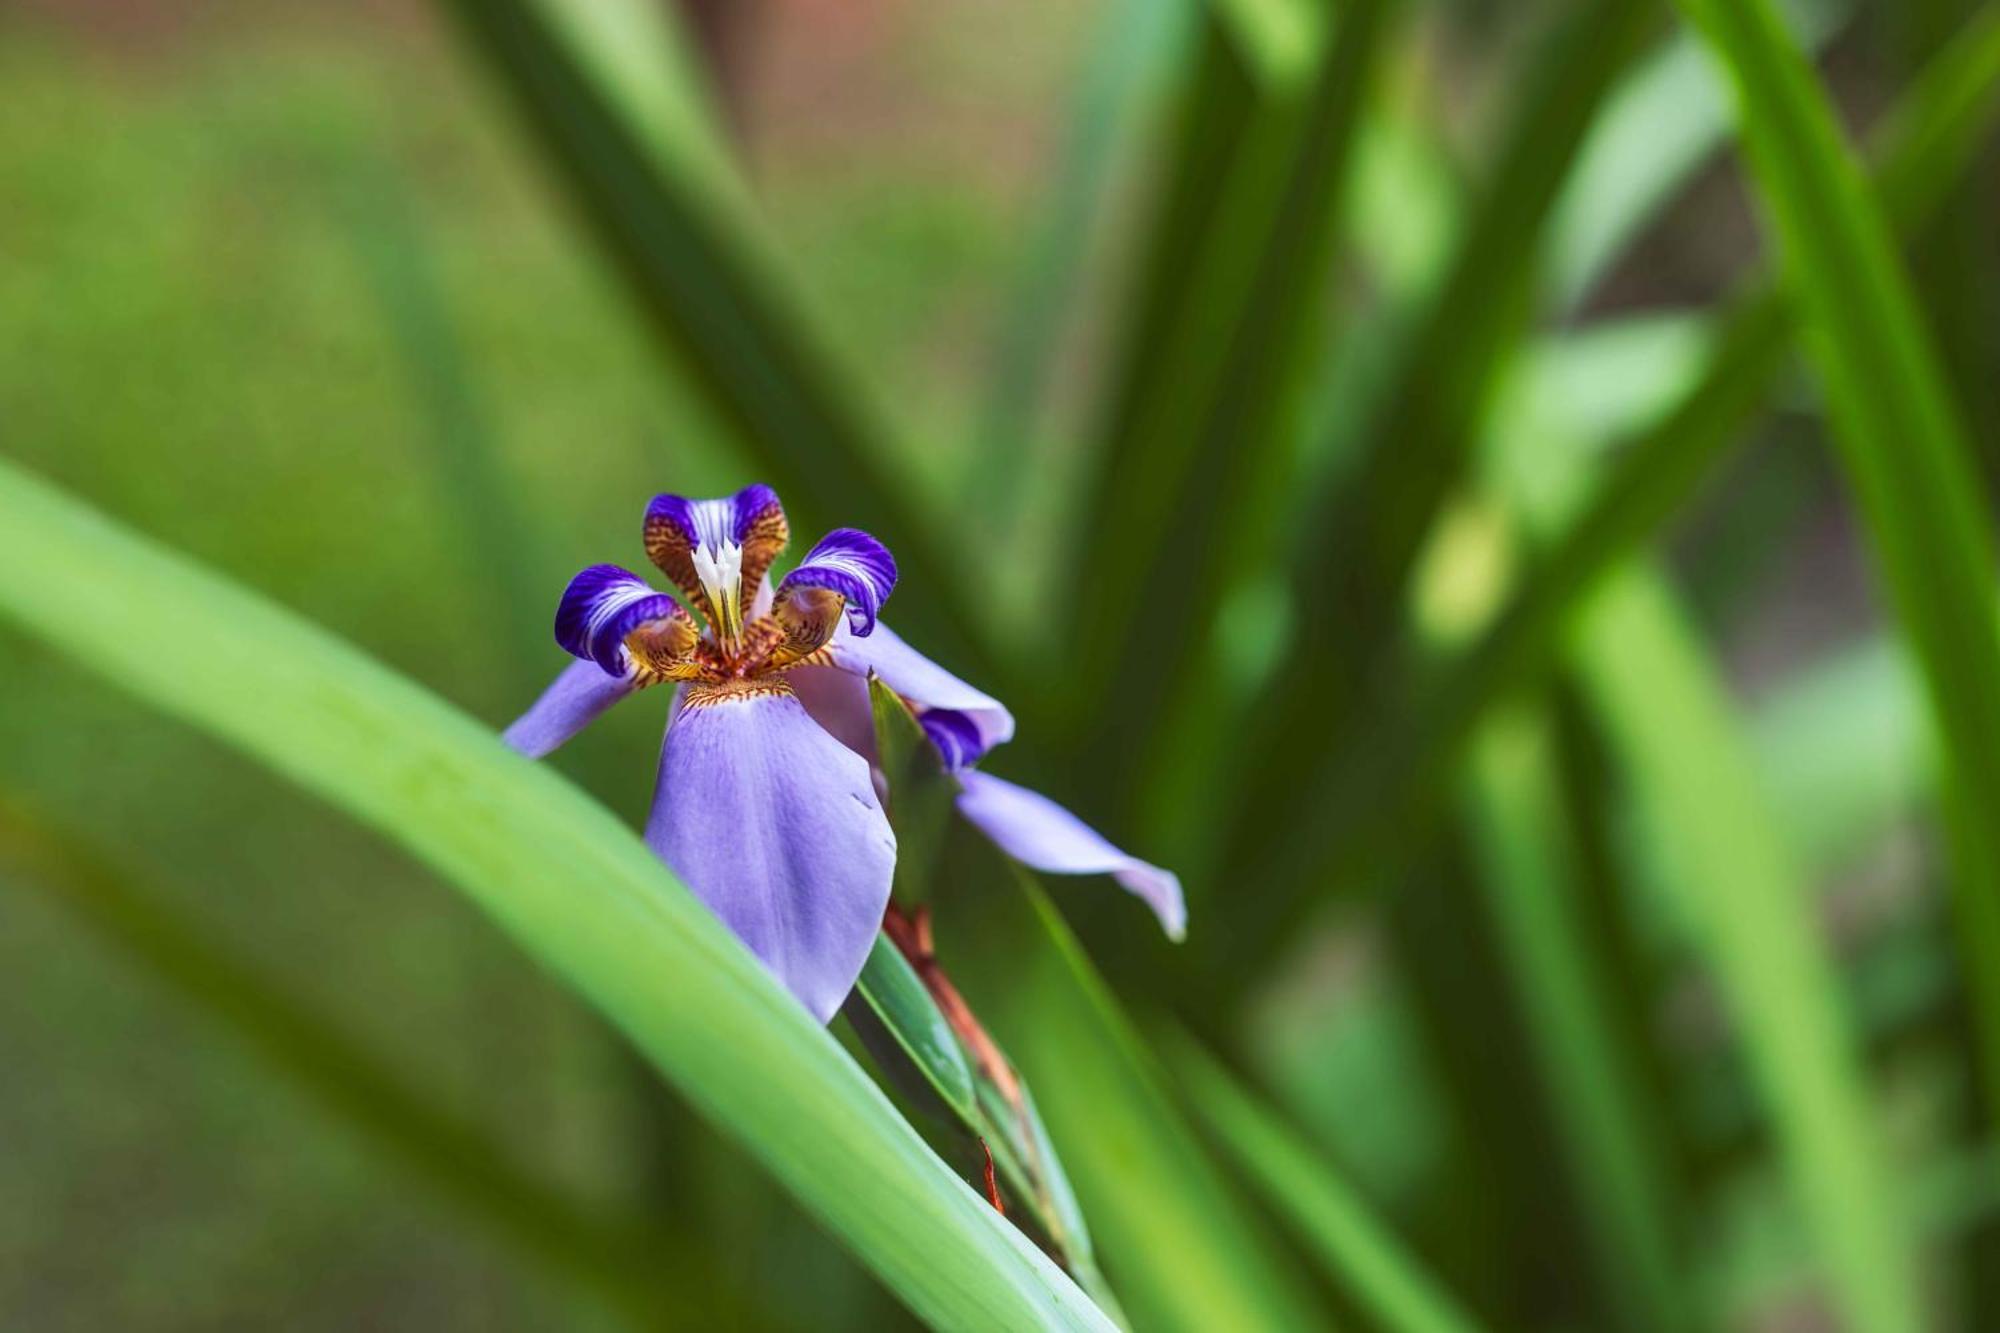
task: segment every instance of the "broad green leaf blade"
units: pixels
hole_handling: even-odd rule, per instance
[[[1971,449],[1885,223],[1842,139],[1827,97],[1763,0],[1679,0],[1726,66],[1738,96],[1740,127],[1759,194],[1780,242],[1788,281],[1810,335],[1805,341],[1828,395],[1842,462],[1866,527],[1881,579],[1925,674],[1933,723],[1942,739],[1946,773],[1943,802],[1954,862],[1953,887],[1982,1075],[1991,1094],[2000,1095],[2000,828],[1991,815],[2000,805],[2000,627],[1994,601],[1995,550]]]
[[[1581,910],[1579,876],[1563,850],[1569,844],[1547,722],[1538,710],[1523,707],[1498,713],[1487,722],[1474,747],[1466,779],[1468,820],[1483,873],[1473,877],[1484,887],[1510,984],[1528,1016],[1528,1042],[1561,1135],[1560,1145],[1590,1227],[1589,1238],[1623,1324],[1635,1328],[1692,1328],[1673,1219],[1679,1202],[1671,1184],[1674,1166],[1644,1103],[1647,1095],[1629,1052],[1623,1052],[1606,1017],[1616,1010],[1607,952],[1594,946]]]
[[[971,1070],[951,1029],[908,961],[886,936],[879,935],[857,983],[856,993],[948,1109],[969,1125],[980,1115]]]
[[[1792,1190],[1818,1245],[1821,1266],[1851,1327],[1860,1330],[1914,1330],[1925,1326],[1900,1201],[1893,1190],[1863,1084],[1843,1027],[1838,987],[1803,876],[1781,838],[1722,690],[1660,583],[1633,569],[1605,586],[1580,630],[1577,661],[1608,738],[1629,774],[1644,826],[1666,856],[1672,886],[1739,1026],[1754,1074],[1769,1102]]]
[[[677,110],[662,114],[656,97],[631,107],[619,101],[645,85],[630,78],[624,63],[605,60],[600,20],[551,20],[575,0],[450,0],[462,25],[507,84],[653,323],[721,416],[734,427],[751,460],[798,515],[868,528],[943,593],[898,604],[954,649],[982,661],[991,644],[969,611],[976,603],[960,587],[965,568],[944,541],[944,531],[895,473],[889,426],[862,392],[859,379],[805,310],[756,220],[703,140],[702,119],[684,108],[698,96],[685,88],[670,100]],[[589,62],[576,55],[576,33],[588,36]],[[663,60],[661,78],[676,67]]]
[[[0,878],[23,891],[46,891],[91,931],[252,1049],[268,1069],[282,1076],[416,1180],[531,1261],[585,1284],[616,1312],[647,1327],[687,1310],[690,1299],[702,1303],[695,1318],[736,1322],[746,1315],[712,1283],[700,1283],[671,1233],[642,1217],[617,1214],[575,1198],[524,1170],[505,1146],[400,1076],[395,1069],[249,964],[213,942],[202,925],[139,881],[102,861],[72,837],[61,835],[18,811],[0,807]]]
[[[1211,1057],[1184,1038],[1173,1044],[1174,1066],[1191,1104],[1210,1134],[1322,1261],[1331,1280],[1384,1328],[1395,1333],[1473,1333],[1479,1326],[1374,1214],[1365,1201],[1271,1110],[1260,1103]]]
[[[942,959],[1026,1077],[1090,1223],[1099,1258],[1135,1323],[1142,1330],[1290,1329],[1322,1326],[1315,1302],[1287,1252],[1276,1246],[1193,1134],[1169,1096],[1153,1057],[1039,884],[968,833],[958,863],[961,892],[941,898],[937,940]]]
[[[849,1058],[619,821],[553,773],[509,753],[486,728],[332,636],[119,526],[12,465],[0,463],[0,614],[140,698],[224,739],[394,839],[467,893],[535,957],[594,1003],[705,1116],[744,1145],[923,1319],[942,1327],[1110,1328],[1078,1289],[929,1151]]]

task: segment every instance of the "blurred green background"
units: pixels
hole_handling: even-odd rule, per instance
[[[995,628],[1008,681],[945,649],[947,664],[1009,695],[1024,732],[993,768],[1049,787],[1133,849],[1189,878],[1192,939],[1176,954],[1102,882],[1050,886],[1176,1086],[1201,1084],[1197,1040],[1265,1099],[1485,1327],[1882,1327],[1834,1293],[1783,1122],[1837,1155],[1848,1125],[1815,1118],[1826,1069],[1853,1074],[1882,1207],[1907,1234],[1924,1325],[2000,1328],[2000,1174],[1975,1072],[1978,1023],[1950,913],[1928,717],[1830,441],[1823,393],[1778,347],[1776,387],[1724,427],[1666,525],[1629,524],[1586,623],[1550,633],[1553,669],[1512,668],[1433,758],[1425,737],[1454,731],[1449,665],[1562,537],[1594,472],[1702,373],[1722,305],[1772,247],[1712,90],[1664,6],[1622,26],[1583,3],[1409,2],[1380,23],[1336,229],[1257,163],[1291,159],[1284,63],[1339,59],[1292,27],[1312,5],[739,0],[685,11],[689,48],[797,297],[896,424],[891,470],[957,544],[968,618]],[[87,2],[0,7],[0,451],[141,530],[319,622],[497,728],[558,666],[546,619],[575,568],[634,556],[639,510],[654,491],[719,494],[765,473],[688,358],[669,354],[463,26],[437,6]],[[691,1327],[878,1329],[911,1321],[890,1293],[452,891],[373,836],[190,728],[140,708],[9,628],[0,632],[0,810],[30,811],[208,941],[268,976],[541,1187],[659,1228],[658,1271]],[[259,1050],[224,987],[192,996],[29,873],[0,866],[0,1326],[25,1329],[609,1326],[590,1294],[411,1164],[314,1080],[315,1053]],[[1975,465],[1981,516],[2000,468],[2000,177],[1982,109],[1905,255]],[[1268,352],[1293,388],[1239,387],[1243,400],[1116,402],[1119,384],[1168,395],[1292,312],[1218,316],[1165,308],[1176,220],[1251,258],[1293,245],[1309,334]],[[1953,36],[1994,16],[1962,0],[1793,6],[1846,126],[1868,134]],[[1388,600],[1390,635],[1343,640],[1285,588],[1286,552],[1337,545],[1356,514],[1412,515],[1423,551],[1408,581],[1306,583],[1343,608]],[[644,818],[659,713],[631,706],[575,741],[558,765],[630,823]],[[1246,1209],[1315,1321],[1394,1324],[1328,1273],[1253,1172],[1229,1170]],[[1144,478],[1180,412],[1220,422],[1202,448],[1227,518],[1171,541],[1200,477],[1156,498]],[[1101,1257],[1140,1328],[1173,1303],[1173,1254],[1113,1222]],[[1142,607],[1096,640],[1064,624],[1105,591],[1069,543],[1096,522],[1136,534],[1116,592]],[[1536,135],[1523,108],[1564,80],[1560,32],[1630,45]],[[1345,728],[1303,758],[1272,739],[1316,723],[1291,700],[1349,690]],[[1491,175],[1524,137],[1553,203],[1494,205]],[[1045,1104],[1068,1066],[1015,1037],[1070,1021],[1049,1009],[1002,1023]],[[1357,810],[1349,828],[1317,808],[1230,823],[1270,780]],[[1141,1158],[1072,1167],[1094,1219],[1112,1180],[1180,1169]],[[1473,456],[1427,515],[1428,440],[1464,437]],[[1351,852],[1329,866],[1285,857],[1292,829],[1317,823]],[[967,960],[975,1003],[1006,1008],[1006,957]],[[117,674],[149,669],[112,603],[101,610]],[[1469,379],[1452,333],[1525,348]],[[1182,674],[1105,695],[1158,645]],[[863,519],[787,491],[796,529]],[[1192,360],[1151,380],[1134,370],[1153,335]],[[1805,982],[1775,1000],[1756,989],[1803,949]],[[898,601],[948,621],[908,560]],[[1442,283],[1471,304],[1440,322],[1425,297]],[[1326,232],[1328,255],[1281,231],[1286,216]],[[1244,284],[1202,258],[1185,283]],[[1583,130],[1625,117],[1608,156]],[[1453,271],[1481,226],[1502,240]]]

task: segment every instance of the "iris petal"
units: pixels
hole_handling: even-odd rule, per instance
[[[948,765],[960,768],[975,762],[992,748],[1012,738],[1015,728],[1014,719],[1004,705],[963,681],[911,647],[886,625],[878,623],[865,639],[844,630],[836,633],[825,649],[832,665],[864,679],[870,671],[917,709],[935,743],[939,738],[939,728],[949,728],[954,742],[951,749],[938,746]]]
[[[885,546],[864,531],[842,527],[829,532],[779,584],[778,599],[783,604],[788,592],[812,588],[834,592],[844,598],[849,627],[855,636],[867,636],[873,631],[881,606],[894,587],[898,574],[895,561]]]
[[[634,675],[610,676],[591,660],[572,662],[526,712],[503,732],[502,742],[530,758],[540,758],[564,744],[609,707],[638,688]]]
[[[676,709],[662,752],[658,784],[645,836],[651,847],[819,1020],[828,1021],[851,990],[880,928],[893,876],[896,842],[873,787],[868,763],[815,724],[788,686],[769,680],[734,688],[691,686]]]
[[[655,497],[648,506],[643,532],[648,557],[699,607],[707,600],[694,560],[696,550],[706,548],[713,553],[731,545],[741,550],[741,587],[747,600],[755,596],[767,571],[789,542],[789,525],[778,497],[769,486],[753,483],[727,498],[696,500],[666,493]]]
[[[658,592],[637,576],[617,565],[601,564],[586,568],[573,578],[560,599],[554,623],[555,638],[560,646],[575,656],[596,662],[604,673],[614,676],[626,675],[630,664],[624,644],[625,636],[647,621],[686,617],[686,613],[668,596]]]
[[[1174,874],[1122,852],[1061,805],[1040,794],[979,771],[967,770],[958,773],[962,791],[957,803],[959,812],[1017,861],[1041,871],[1065,874],[1105,873],[1152,908],[1169,937],[1179,941],[1185,933],[1186,911],[1180,882]]]

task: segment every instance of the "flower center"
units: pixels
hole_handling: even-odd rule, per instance
[[[692,552],[692,563],[715,619],[714,629],[718,644],[728,656],[735,656],[740,648],[743,628],[742,603],[742,546],[725,539],[715,544],[704,541]]]

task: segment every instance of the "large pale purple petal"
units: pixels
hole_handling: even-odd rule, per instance
[[[768,687],[729,694],[691,688],[677,708],[665,741],[646,841],[821,1022],[829,1020],[851,990],[879,931],[893,876],[895,839],[872,785],[869,764],[814,723],[793,693]]]
[[[608,675],[623,676],[628,666],[624,637],[645,621],[686,616],[676,602],[627,570],[614,565],[601,564],[586,568],[572,579],[559,601],[554,627],[557,643],[572,655],[593,661]]]
[[[872,536],[855,528],[839,528],[830,532],[816,544],[801,563],[782,578],[777,591],[781,601],[789,590],[806,587],[824,588],[844,597],[848,624],[855,636],[868,636],[874,629],[882,603],[887,599],[897,580],[897,566],[889,551]]]
[[[972,764],[993,747],[1012,738],[1015,726],[1011,713],[996,700],[964,682],[910,646],[885,624],[877,624],[873,633],[864,639],[844,630],[836,633],[826,650],[834,665],[864,678],[871,670],[889,687],[912,704],[947,764],[957,768]]]
[[[530,758],[540,758],[565,743],[610,706],[636,690],[634,677],[609,675],[591,660],[572,662],[530,708],[501,735],[504,743]]]
[[[793,667],[785,676],[811,718],[843,744],[873,764],[879,757],[872,703],[866,678],[835,667]]]
[[[958,773],[962,791],[957,803],[959,812],[1017,861],[1044,872],[1067,874],[1105,873],[1148,904],[1170,937],[1178,941],[1185,933],[1186,909],[1178,876],[1122,852],[1066,809],[1041,794],[978,771],[968,770]]]

